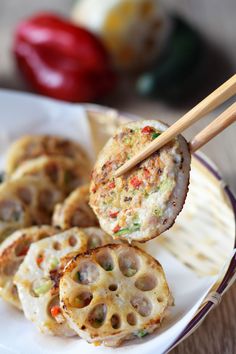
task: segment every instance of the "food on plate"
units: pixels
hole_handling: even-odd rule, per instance
[[[42,332],[47,334],[63,336],[70,336],[75,334],[73,330],[69,328],[61,310],[59,302],[59,281],[61,273],[65,265],[71,258],[75,252],[84,252],[97,245],[104,245],[112,239],[98,228],[81,229],[77,228],[73,228],[64,232],[39,241],[32,244],[23,262],[20,266],[15,276],[14,281],[16,285],[24,313],[27,319],[35,323],[36,327]]]
[[[27,228],[21,229],[14,232],[1,244],[0,249],[0,296],[6,301],[18,308],[21,309],[21,304],[18,295],[16,286],[13,284],[13,280],[14,276],[18,269],[20,265],[23,261],[28,251],[31,244],[42,239],[52,235],[59,231],[54,227],[44,225],[46,226],[34,226]]]
[[[84,254],[78,254],[66,266],[60,281],[60,300],[63,313],[69,324],[81,337],[89,342],[94,342],[108,346],[117,346],[126,340],[152,333],[160,324],[164,317],[167,308],[171,303],[172,299],[162,267],[155,259],[140,249],[126,244],[113,244],[91,250]]]
[[[126,240],[143,242],[152,239],[171,227],[182,208],[188,191],[190,164],[191,159],[188,144],[180,134],[174,139],[129,172],[115,179],[114,172],[123,164],[167,129],[166,125],[158,121],[144,120],[129,123],[120,127],[100,152],[92,174],[90,189],[90,204],[97,217],[102,228],[114,238]]]
[[[108,0],[104,1],[98,0],[77,0],[76,4],[73,10],[72,15],[73,20],[78,24],[93,31],[101,37],[111,54],[113,61],[118,68],[127,69],[132,69],[149,64],[159,55],[163,39],[167,37],[169,25],[162,7],[159,0]]]
[[[89,201],[89,185],[84,185],[76,189],[65,199],[63,203],[56,205],[55,210],[53,216],[53,225],[57,226],[64,230],[64,229],[68,229],[75,226],[81,227],[96,226],[98,225],[98,221],[94,213],[88,203]]]
[[[64,156],[76,161],[86,167],[89,165],[89,161],[85,153],[79,143],[73,141],[66,138],[60,136],[50,135],[27,135],[20,138],[13,143],[8,151],[6,159],[6,171],[7,175],[11,175],[20,164],[25,161],[33,159],[39,157],[43,155],[50,156]]]
[[[88,181],[89,177],[89,172],[83,164],[66,157],[60,156],[43,156],[22,162],[19,167],[15,170],[11,176],[11,179],[17,179],[26,176],[34,176],[40,178],[46,178],[59,189],[67,194],[74,190],[78,186],[83,184]]]
[[[88,102],[103,96],[111,91],[115,84],[115,75],[111,67],[110,58],[101,40],[84,28],[76,26],[66,19],[55,14],[44,12],[22,21],[17,27],[15,34],[14,47],[14,53],[19,68],[25,79],[32,88],[41,94],[63,100],[75,102],[81,101]]]
[[[54,187],[48,180],[40,179],[33,177],[24,177],[16,180],[4,182],[0,186],[0,242],[1,242],[14,231],[21,228],[33,225],[50,224],[52,214],[55,204],[63,200],[63,193]]]

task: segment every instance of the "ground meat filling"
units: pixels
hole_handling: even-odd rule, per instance
[[[106,152],[106,161],[98,168],[95,167],[92,177],[91,199],[90,201],[99,218],[104,220],[109,223],[110,231],[116,237],[128,235],[132,233],[149,231],[153,228],[157,228],[159,219],[162,217],[166,206],[172,194],[176,184],[177,173],[180,167],[182,157],[179,151],[179,144],[177,139],[175,139],[136,167],[132,172],[117,178],[113,178],[114,171],[150,142],[159,136],[162,133],[150,125],[142,128],[123,128],[113,139],[111,152]]]

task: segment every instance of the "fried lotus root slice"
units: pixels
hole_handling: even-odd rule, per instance
[[[88,203],[89,201],[89,185],[85,185],[80,187],[79,187],[70,194],[65,201],[61,204],[56,205],[55,210],[53,216],[53,225],[57,226],[64,230],[75,226],[80,227],[98,226],[98,221],[96,216],[91,208]]]
[[[8,152],[6,162],[6,171],[8,176],[12,174],[15,169],[24,161],[33,159],[43,155],[50,156],[63,156],[75,160],[79,162],[85,166],[89,166],[89,161],[87,156],[80,145],[77,143],[68,139],[59,136],[49,135],[31,135],[27,136],[23,136],[12,144]]]
[[[61,190],[67,195],[76,188],[81,185],[87,182],[89,178],[89,171],[82,165],[75,160],[66,157],[56,156],[43,156],[30,160],[24,161],[14,172],[10,178],[14,180],[26,176],[34,176],[38,178],[44,178],[48,179],[51,183]]]
[[[119,128],[116,133],[107,143],[99,155],[93,171],[90,192],[90,204],[98,218],[101,227],[109,234],[116,238],[131,241],[144,242],[157,236],[171,227],[184,204],[188,189],[190,165],[191,158],[187,142],[180,134],[178,136],[125,175],[114,179],[114,172],[129,159],[155,139],[168,127],[159,121],[145,120],[129,123]]]
[[[11,228],[11,232],[8,235],[17,229],[33,225],[50,224],[53,210],[55,205],[63,200],[64,196],[62,192],[55,188],[55,186],[45,179],[39,179],[35,177],[23,177],[19,179],[5,182],[0,187],[0,230],[2,225],[6,228]],[[5,233],[3,237],[7,237]]]
[[[60,301],[63,312],[69,324],[81,337],[89,342],[99,342],[107,346],[116,346],[127,340],[137,337],[141,337],[154,331],[160,324],[164,317],[166,310],[172,299],[162,267],[155,259],[140,249],[126,244],[113,244],[97,248],[84,254],[77,254],[66,266],[60,281]]]
[[[27,319],[33,322],[40,331],[47,334],[63,336],[69,336],[74,335],[74,331],[69,328],[60,308],[59,303],[59,291],[58,287],[59,283],[60,275],[66,264],[71,258],[75,250],[77,253],[87,251],[90,246],[91,236],[95,233],[100,237],[105,236],[104,232],[97,230],[84,230],[77,228],[73,228],[62,233],[55,235],[32,244],[23,262],[20,266],[15,276],[14,282],[17,288],[23,311]]]
[[[14,276],[18,269],[20,265],[23,261],[32,243],[57,233],[59,230],[51,226],[45,226],[34,226],[16,231],[12,234],[1,244],[0,249],[0,296],[6,301],[10,303],[19,309],[21,309],[21,303],[20,303],[16,287],[13,283]]]

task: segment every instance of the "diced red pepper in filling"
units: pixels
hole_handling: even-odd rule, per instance
[[[56,317],[57,315],[61,313],[61,310],[59,306],[55,305],[56,306],[53,306],[50,310],[52,317]]]
[[[116,218],[119,212],[119,211],[115,212],[110,212],[109,216],[112,218]]]
[[[133,176],[135,177],[131,178],[130,182],[131,184],[134,188],[138,188],[142,183],[142,182],[137,176]]]
[[[120,230],[120,226],[118,225],[117,224],[113,230],[114,233],[118,232]]]
[[[153,128],[149,126],[144,126],[146,127],[142,128],[141,132],[145,134],[149,134],[153,132],[155,130]]]
[[[95,186],[92,188],[92,192],[95,193],[96,191],[96,186]]]
[[[150,171],[146,168],[144,168],[144,176],[146,179],[150,177]]]
[[[36,260],[37,265],[40,266],[44,259],[44,256],[43,255],[39,255]]]
[[[115,188],[115,182],[111,182],[108,184],[108,188],[111,189]]]

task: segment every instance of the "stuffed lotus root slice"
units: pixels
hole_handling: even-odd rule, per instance
[[[86,167],[90,164],[88,158],[80,145],[77,143],[68,139],[59,136],[47,135],[33,135],[29,136],[25,136],[19,139],[13,143],[9,150],[7,155],[6,168],[8,176],[12,174],[17,167],[18,167],[25,161],[37,158],[41,156],[51,156],[58,157],[62,156],[81,163]]]
[[[32,243],[41,239],[49,236],[56,233],[56,229],[52,227],[48,226],[44,226],[40,227],[35,226],[33,227],[26,228],[13,232],[2,244],[0,250],[0,294],[4,300],[10,303],[18,308],[21,308],[16,288],[13,284],[13,280],[16,273],[24,259]]]
[[[96,264],[90,261],[85,261],[83,262],[82,262],[74,273],[74,280],[80,284],[87,285],[93,283],[97,281],[99,277],[99,272],[98,268]]]
[[[27,319],[31,320],[39,329],[45,333],[57,335],[71,335],[75,333],[69,327],[61,309],[58,303],[59,289],[59,284],[62,271],[67,263],[73,258],[75,251],[84,253],[87,249],[87,244],[89,236],[82,229],[74,228],[35,243],[31,246],[15,277],[15,283],[17,286],[23,310]],[[71,292],[70,298],[75,307],[81,308],[83,306],[88,306],[93,294],[88,290],[81,290],[76,287],[75,292]],[[81,272],[81,283],[86,283],[90,284],[90,281],[96,281],[96,278],[99,274],[97,265],[93,263],[91,269],[91,261],[86,264],[84,263],[80,269],[77,270]],[[100,229],[93,231],[104,234]],[[79,288],[78,276],[75,283]],[[75,284],[74,279],[71,279],[71,283]]]
[[[83,254],[77,254],[65,268],[60,283],[60,299],[63,312],[71,327],[83,338],[90,342],[99,341],[108,346],[115,346],[126,340],[130,339],[135,336],[142,337],[144,330],[146,334],[153,332],[159,326],[161,321],[164,316],[165,311],[170,302],[171,297],[162,268],[157,261],[140,249],[124,244],[111,244],[95,249],[91,250]],[[100,274],[99,278],[91,282],[87,282],[87,273],[84,282],[75,282],[78,284],[72,284],[79,267],[89,262],[96,262],[100,270]],[[126,271],[127,266],[121,262],[121,258],[128,258],[128,265],[131,265],[138,270],[133,276],[127,276],[120,272],[120,263],[121,269]],[[111,258],[115,267],[111,270],[106,270],[103,261]],[[164,301],[160,304],[157,298],[157,294],[162,296]],[[101,263],[103,266],[101,270]]]
[[[28,160],[22,163],[15,171],[12,175],[10,179],[15,180],[27,176],[35,177],[43,179],[47,179],[51,183],[57,188],[62,190],[66,195],[83,183],[88,182],[88,170],[82,165],[78,162],[62,156],[58,157],[42,156],[32,160]]]
[[[166,130],[167,126],[159,121],[142,121],[132,122],[118,128],[114,136],[109,140],[100,153],[93,170],[90,189],[90,205],[97,216],[102,229],[116,239],[122,239],[130,242],[135,241],[144,242],[157,236],[171,227],[184,204],[188,189],[190,164],[191,157],[186,140],[180,135],[143,161],[127,173],[115,178],[114,174],[116,170],[139,151],[145,147]]]
[[[53,219],[53,225],[58,226],[62,229],[67,229],[71,227],[83,227],[96,226],[98,225],[98,221],[96,216],[91,208],[88,203],[89,201],[89,185],[84,185],[77,188],[66,198],[62,204],[58,204],[54,210]]]

